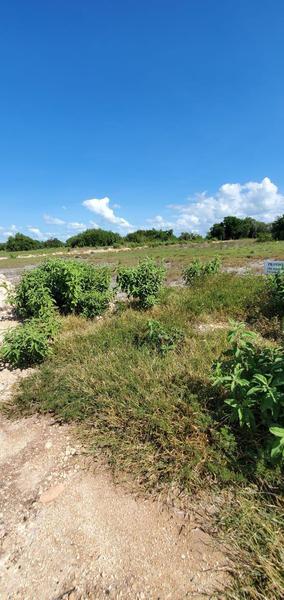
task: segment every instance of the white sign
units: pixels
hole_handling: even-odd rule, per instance
[[[284,269],[284,261],[276,261],[270,260],[272,261],[266,260],[264,264],[264,273],[268,275],[276,273],[279,271]]]

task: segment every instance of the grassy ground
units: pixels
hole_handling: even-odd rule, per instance
[[[239,277],[225,272],[189,289],[165,289],[159,306],[145,313],[120,304],[116,313],[99,322],[87,322],[75,317],[64,318],[62,333],[56,344],[54,354],[34,375],[24,380],[12,411],[25,414],[35,411],[55,413],[60,420],[78,422],[94,454],[103,453],[115,473],[128,472],[143,488],[151,491],[177,489],[186,494],[202,492],[220,496],[220,508],[216,516],[219,531],[224,533],[239,569],[234,589],[228,591],[228,598],[281,599],[284,593],[284,583],[281,578],[280,469],[265,464],[255,441],[230,423],[223,401],[211,386],[211,365],[225,348],[228,320],[232,318],[246,320],[261,332],[266,331],[266,317],[259,319],[265,300],[265,281],[257,276]],[[177,330],[182,334],[172,350],[164,354],[147,341],[148,319],[158,320],[166,330]],[[156,248],[155,252],[165,253],[169,248]]]
[[[106,253],[96,251],[92,253],[92,249],[88,248],[83,249],[79,248],[69,252],[64,249],[50,249],[19,253],[10,253],[0,252],[0,269],[24,267],[33,264],[38,264],[47,257],[43,254],[51,255],[55,252],[58,256],[62,256],[62,252],[68,256],[76,256],[95,264],[110,264],[114,269],[118,264],[131,265],[137,263],[139,259],[150,256],[155,259],[165,261],[167,267],[169,280],[179,279],[182,269],[194,259],[199,257],[202,261],[219,255],[225,267],[231,266],[235,267],[248,265],[254,261],[261,261],[265,259],[284,259],[284,242],[271,242],[259,243],[253,240],[240,240],[233,242],[216,243],[212,242],[168,245],[163,245],[154,247],[132,248],[128,250],[110,250]],[[2,260],[3,257],[9,257]]]

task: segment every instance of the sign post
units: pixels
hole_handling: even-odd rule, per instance
[[[271,275],[276,273],[282,270],[284,270],[284,261],[266,260],[264,263],[264,273],[267,275]]]

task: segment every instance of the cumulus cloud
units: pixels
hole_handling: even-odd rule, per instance
[[[65,221],[59,218],[55,217],[52,216],[48,214],[44,214],[43,217],[45,223],[55,225],[64,225],[65,223]]]
[[[5,227],[0,227],[0,233],[1,237],[5,239],[11,236],[14,236],[15,234],[19,229],[15,224],[12,225],[6,229]]]
[[[70,230],[81,231],[86,229],[86,225],[84,223],[76,222],[69,222],[67,225],[68,229]]]
[[[110,199],[107,197],[99,199],[92,199],[86,200],[82,203],[84,207],[93,212],[101,216],[102,218],[111,223],[119,226],[123,228],[132,228],[131,224],[123,218],[116,216],[114,212],[113,208],[110,207]]]
[[[205,192],[197,194],[192,198],[190,198],[187,204],[173,204],[169,206],[173,214],[173,225],[176,230],[188,229],[202,233],[207,232],[213,223],[222,221],[225,216],[232,215],[242,218],[249,216],[258,220],[266,222],[271,222],[280,214],[284,213],[284,197],[279,191],[277,186],[266,176],[262,181],[258,182],[236,183],[226,183],[221,186],[215,195],[209,195]]]
[[[92,228],[98,229],[99,227],[99,226],[95,221],[91,220],[90,219],[89,224],[90,224]]]
[[[34,236],[39,239],[44,239],[46,236],[47,235],[42,232],[41,232],[39,228],[35,227],[28,226],[27,228],[30,233]]]
[[[157,215],[151,219],[147,219],[147,223],[152,227],[156,229],[160,229],[173,228],[175,225],[176,224],[172,222],[165,219],[161,215]]]

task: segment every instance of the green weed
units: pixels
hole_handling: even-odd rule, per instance
[[[146,258],[138,264],[138,266],[131,268],[125,268],[121,267],[118,271],[117,282],[118,287],[130,297],[137,299],[141,308],[146,309],[154,306],[158,299],[165,276],[165,271],[164,267],[160,266],[150,259]]]

